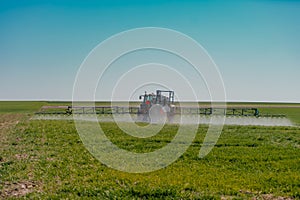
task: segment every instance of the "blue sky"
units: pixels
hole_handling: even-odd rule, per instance
[[[193,38],[205,48],[219,68],[225,84],[228,101],[257,101],[300,102],[300,38],[300,1],[261,0],[243,1],[161,1],[157,0],[145,1],[57,1],[24,1],[10,1],[0,0],[0,99],[5,100],[19,99],[52,100],[71,100],[73,85],[77,71],[84,59],[93,48],[104,40],[113,35],[126,30],[141,27],[162,27],[177,30]]]

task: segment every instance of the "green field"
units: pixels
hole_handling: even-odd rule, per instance
[[[300,199],[300,127],[228,126],[224,126],[222,134],[215,147],[203,160],[197,157],[208,126],[200,125],[195,139],[189,148],[177,161],[165,168],[154,172],[137,174],[133,174],[117,171],[102,164],[91,155],[84,147],[76,131],[73,121],[43,120],[30,120],[31,115],[43,105],[66,105],[66,102],[0,102],[0,198],[12,198],[71,199],[77,198],[118,199],[272,199]],[[135,152],[151,152],[164,146],[172,140],[179,125],[167,125],[156,135],[150,138],[138,139],[123,133],[115,123],[106,122],[100,124],[112,142],[122,148]],[[261,108],[262,112],[278,114],[286,114],[296,125],[300,125],[300,108],[294,107],[290,108],[285,104],[281,104],[277,107]]]

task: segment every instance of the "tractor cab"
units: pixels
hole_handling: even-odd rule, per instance
[[[156,95],[153,93],[151,94],[147,94],[145,91],[145,94],[140,96],[139,98],[142,99],[143,99],[142,105],[143,104],[150,105],[155,104],[156,100]]]

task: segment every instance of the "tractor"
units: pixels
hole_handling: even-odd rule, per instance
[[[156,90],[156,94],[152,93],[148,95],[146,91],[145,94],[139,96],[139,99],[143,100],[139,107],[138,114],[139,119],[145,122],[151,122],[158,123],[163,122],[167,120],[168,122],[172,121],[172,119],[175,113],[174,95],[174,91],[158,90]]]

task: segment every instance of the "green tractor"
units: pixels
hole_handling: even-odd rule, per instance
[[[174,95],[174,91],[157,90],[156,93],[147,94],[147,92],[146,91],[144,95],[140,95],[139,99],[143,100],[139,107],[138,114],[139,119],[144,122],[158,123],[167,122],[165,121],[171,122],[175,113]]]

